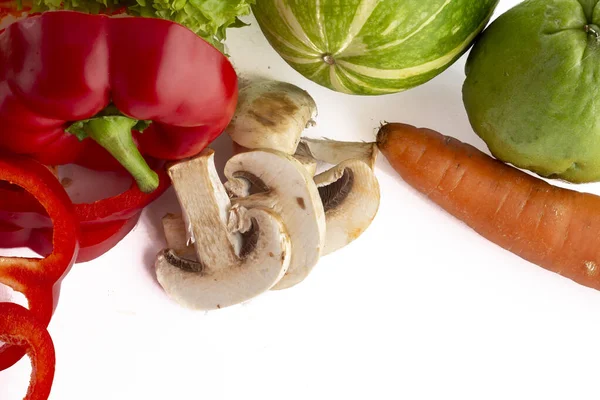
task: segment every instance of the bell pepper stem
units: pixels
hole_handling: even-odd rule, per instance
[[[108,151],[134,178],[142,192],[149,193],[155,190],[159,184],[159,176],[148,165],[140,153],[135,144],[132,137],[131,130],[139,121],[123,116],[107,116],[105,117],[92,119],[86,122],[84,129],[87,136],[95,141]]]

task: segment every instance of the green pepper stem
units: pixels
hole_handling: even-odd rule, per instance
[[[86,122],[83,128],[88,137],[93,139],[110,153],[133,177],[137,183],[140,190],[146,193],[150,193],[158,187],[159,181],[158,175],[149,167],[137,148],[132,138],[131,129],[136,125],[138,121],[124,116],[109,116],[105,117],[92,119]]]

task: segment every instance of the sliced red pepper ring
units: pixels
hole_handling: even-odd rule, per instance
[[[36,198],[43,207],[53,223],[52,243],[53,247],[51,254],[42,259],[11,257],[0,257],[0,282],[25,295],[28,301],[30,313],[43,325],[47,326],[54,310],[56,297],[54,293],[56,285],[73,264],[77,256],[79,245],[79,225],[76,218],[73,205],[63,187],[48,168],[32,159],[20,156],[1,154],[0,159],[0,179],[23,188]],[[6,368],[10,363],[19,359],[14,354],[18,351],[2,346],[0,350],[0,366]],[[7,354],[13,354],[12,358]]]
[[[79,221],[83,224],[99,223],[119,220],[128,219],[134,216],[159,197],[171,186],[171,182],[165,170],[163,161],[156,161],[153,171],[157,174],[159,181],[158,188],[150,193],[146,193],[142,192],[134,181],[128,190],[118,195],[91,203],[83,203],[75,205],[75,211]]]
[[[35,298],[43,300],[35,303],[36,307],[35,310],[31,308],[31,303],[29,306],[29,312],[33,315],[51,315],[54,311],[55,305],[59,290],[59,286],[58,285],[53,288],[46,286],[28,288],[24,294],[28,298]],[[21,360],[26,353],[26,349],[22,346],[16,345],[0,339],[0,340],[6,344],[0,346],[0,371],[2,371],[9,368]],[[49,324],[40,322],[42,326],[46,327]]]
[[[14,185],[8,185],[7,182],[0,181],[0,221],[6,224],[24,228],[39,228],[46,227],[51,228],[52,224],[48,216],[43,207],[33,196],[19,187]],[[4,243],[0,242],[0,245]]]
[[[138,214],[141,210],[159,197],[171,186],[171,182],[164,168],[164,161],[151,161],[154,165],[153,170],[159,178],[159,187],[151,193],[143,193],[133,181],[128,190],[118,195],[91,203],[74,204],[75,212],[81,224],[96,224],[111,221],[128,219]],[[33,201],[29,194],[4,185],[0,184],[0,221],[25,228],[35,228],[50,227],[50,222],[43,209],[37,202]],[[34,217],[29,213],[38,215]]]
[[[170,186],[170,180],[163,167],[164,161],[149,161],[159,178],[159,187],[151,193],[143,193],[133,181],[128,190],[116,196],[100,200],[93,203],[75,204],[75,211],[80,223],[80,249],[76,262],[80,263],[90,261],[104,254],[118,244],[135,226],[143,209],[163,194]],[[28,247],[44,257],[52,251],[51,240],[51,222],[44,210],[29,193],[19,190],[0,181],[0,247],[10,248],[19,247]]]
[[[128,219],[96,224],[81,225],[80,248],[76,263],[83,263],[91,261],[103,255],[114,247],[131,232],[138,222],[141,212]],[[3,238],[8,237],[6,248],[10,248],[27,247],[44,257],[52,252],[52,246],[51,241],[52,231],[49,229],[35,229],[21,228],[0,222],[0,241],[4,246]],[[9,235],[13,235],[12,239]]]
[[[30,311],[19,305],[12,303],[0,303],[0,340],[8,344],[25,348],[31,360],[32,370],[31,378],[28,390],[24,400],[47,400],[50,394],[54,378],[56,361],[54,345],[45,325],[39,322]]]

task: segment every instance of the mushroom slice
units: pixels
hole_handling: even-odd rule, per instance
[[[360,160],[364,162],[372,169],[374,168],[378,153],[376,143],[360,142],[344,142],[327,139],[320,139],[302,138],[296,151],[296,155],[310,157],[328,164],[337,165],[347,160],[354,159]]]
[[[313,120],[317,112],[316,104],[312,97],[305,91],[290,83],[275,81],[262,81],[247,85],[240,90],[236,112],[227,130],[228,133],[234,142],[243,147],[250,149],[273,149],[289,154],[294,154],[303,131],[310,125],[314,124]]]
[[[297,284],[306,278],[318,261],[325,244],[326,228],[325,213],[316,184],[301,163],[289,155],[272,150],[257,150],[236,155],[225,165],[225,175],[229,181],[224,185],[232,196],[232,203],[249,209],[260,207],[269,209],[281,217],[291,240],[291,258],[288,272],[273,289],[285,289]]]
[[[318,175],[314,179],[318,188],[325,212],[327,225],[326,245],[322,255],[329,254],[347,245],[357,238],[368,228],[378,211],[380,200],[380,190],[378,181],[369,165],[359,160],[347,160],[329,170]]]
[[[194,245],[197,261],[182,258],[171,249],[163,250],[156,259],[155,267],[158,280],[169,296],[184,306],[194,309],[205,310],[219,309],[246,301],[272,288],[286,274],[291,258],[291,243],[282,220],[270,209],[232,205],[214,167],[214,150],[207,149],[199,155],[189,160],[173,164],[168,169],[178,199],[183,211],[183,220],[188,231],[189,239]]]

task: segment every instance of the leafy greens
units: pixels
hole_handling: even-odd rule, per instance
[[[250,14],[250,7],[256,0],[33,0],[33,12],[63,9],[90,13],[109,12],[116,12],[123,9],[130,15],[146,17],[155,17],[170,20],[184,25],[206,40],[221,51],[225,52],[223,42],[226,38],[226,28],[246,26],[238,17]]]

